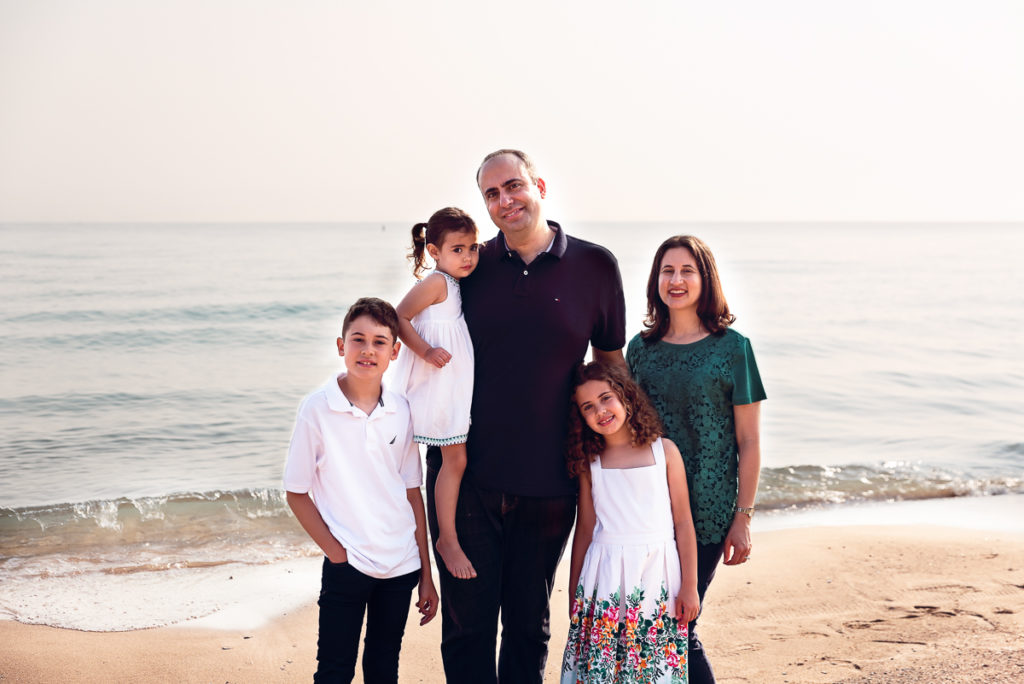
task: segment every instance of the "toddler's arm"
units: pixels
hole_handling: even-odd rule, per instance
[[[299,493],[288,491],[286,495],[287,501],[293,513],[304,529],[332,563],[340,563],[347,562],[347,552],[337,539],[333,536],[308,493]]]
[[[696,537],[690,507],[685,468],[679,451],[675,444],[667,439],[663,439],[668,485],[674,525],[676,542],[680,563],[682,582],[675,608],[678,618],[688,623],[694,620],[699,612],[700,602],[697,586],[697,560]]]
[[[421,566],[418,588],[418,598],[416,605],[423,617],[420,621],[420,626],[424,625],[433,619],[437,611],[439,604],[438,594],[433,583],[427,539],[426,526],[426,519],[422,497],[419,487],[407,488],[407,498],[413,510],[416,524],[415,536],[419,551]]]
[[[433,347],[420,336],[412,325],[411,320],[428,306],[444,302],[447,297],[447,285],[443,275],[434,273],[415,285],[403,299],[396,309],[399,319],[399,337],[406,346],[423,359],[439,368],[447,364],[451,357],[444,348]]]

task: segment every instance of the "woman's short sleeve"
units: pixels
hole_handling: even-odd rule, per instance
[[[735,353],[732,366],[733,378],[733,386],[732,401],[733,405],[744,405],[758,402],[767,398],[763,387],[750,341],[744,337],[740,336],[740,342]]]

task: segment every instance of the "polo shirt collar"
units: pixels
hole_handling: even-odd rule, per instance
[[[550,244],[542,253],[547,253],[556,258],[561,259],[565,252],[567,244],[567,238],[559,223],[549,220],[546,222],[550,228],[556,232]],[[499,230],[498,237],[503,259],[510,259],[514,251],[509,248],[505,240],[504,234]]]
[[[325,390],[328,406],[332,411],[339,412],[355,413],[363,414],[362,410],[351,403],[341,390],[337,380],[345,375],[344,373],[333,377],[325,386]],[[378,407],[383,408],[385,413],[391,413],[395,411],[394,402],[387,391],[382,384],[381,392],[378,402]]]

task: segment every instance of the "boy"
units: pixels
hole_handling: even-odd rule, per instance
[[[419,489],[422,476],[418,449],[412,441],[411,420],[406,400],[382,388],[381,377],[399,351],[397,314],[391,304],[376,298],[361,298],[348,310],[336,345],[347,370],[301,402],[283,476],[287,500],[299,523],[325,553],[319,604],[318,668],[313,681],[350,682],[353,678],[364,611],[368,613],[362,666],[365,682],[397,682],[399,653],[413,586],[418,583],[421,626],[433,618],[439,605],[429,562],[423,502]]]

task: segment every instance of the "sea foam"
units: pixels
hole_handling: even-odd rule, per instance
[[[226,629],[252,629],[299,606],[314,602],[320,587],[320,558],[301,558],[263,565],[228,564],[219,566],[117,574],[85,572],[46,578],[13,577],[0,584],[0,616],[20,622],[89,631],[123,631],[170,625]]]

